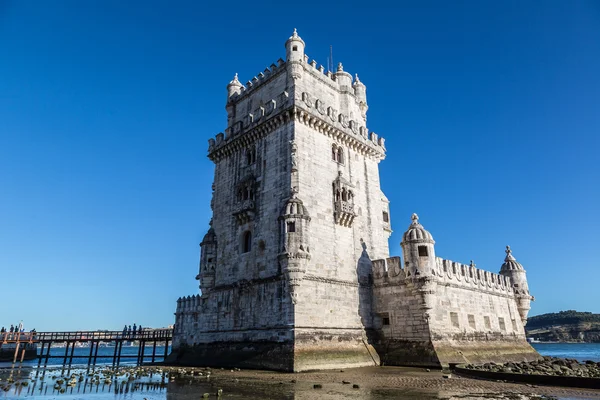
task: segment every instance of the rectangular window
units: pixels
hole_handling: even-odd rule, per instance
[[[383,325],[390,325],[390,318],[388,317],[383,317],[382,320]]]
[[[389,222],[389,216],[388,212],[384,211],[383,212],[383,221],[387,223]]]
[[[491,329],[491,325],[489,316],[484,316],[484,322],[485,328],[489,330]]]
[[[506,328],[504,318],[500,317],[498,318],[499,322],[499,326],[501,331],[506,331]]]
[[[459,324],[458,314],[454,312],[450,312],[450,318],[452,327],[458,328],[460,327]]]
[[[470,328],[475,329],[476,329],[475,319],[474,315],[469,314],[468,317],[468,321]]]
[[[295,222],[288,222],[287,225],[287,232],[293,232],[297,231],[295,229]]]
[[[427,257],[428,255],[428,250],[426,246],[418,246],[418,252],[420,257]]]

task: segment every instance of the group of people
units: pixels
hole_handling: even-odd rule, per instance
[[[132,328],[132,325],[125,325],[122,334],[123,332],[123,337],[130,337],[132,338],[136,336],[136,334],[141,334],[143,330],[142,326],[140,325],[139,327],[134,323]]]
[[[0,330],[0,334],[11,333],[9,334],[20,333],[25,333],[25,331],[24,326],[22,321],[20,321],[18,325],[13,325],[11,324],[9,329],[7,330],[3,325]],[[36,331],[37,330],[33,329],[29,332],[35,333]]]

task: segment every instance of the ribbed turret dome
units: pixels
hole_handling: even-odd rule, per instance
[[[297,198],[295,194],[289,199],[288,199],[282,211],[282,216],[291,215],[309,217],[308,211],[301,200]]]
[[[516,260],[512,254],[512,252],[510,248],[510,246],[506,246],[506,256],[503,264],[502,265],[500,272],[512,271],[519,270],[524,271],[524,269],[522,265],[518,262]]]
[[[212,226],[212,219],[210,222],[210,227],[206,234],[205,235],[201,243],[201,245],[211,243],[216,243],[217,241],[216,234]]]
[[[294,32],[293,32],[292,36],[290,36],[286,42],[286,43],[292,41],[297,41],[301,42],[304,47],[305,43],[302,39],[298,34],[296,28],[294,28]]]
[[[405,243],[409,242],[430,243],[434,244],[435,243],[432,236],[419,222],[419,218],[417,214],[413,213],[412,217],[411,215],[412,222],[408,229],[403,236],[403,242]]]

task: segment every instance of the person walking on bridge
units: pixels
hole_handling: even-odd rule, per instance
[[[128,331],[127,325],[125,325],[123,329],[122,334],[122,335],[124,339],[127,335]]]
[[[137,331],[136,323],[134,323],[133,326],[133,331],[132,329],[133,335],[134,338],[136,335],[136,329]]]

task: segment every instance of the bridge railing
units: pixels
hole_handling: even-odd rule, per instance
[[[135,332],[131,331],[80,331],[58,332],[37,332],[15,333],[7,332],[0,335],[1,343],[32,342],[74,342],[79,341],[83,342],[90,341],[106,341],[129,340],[148,340],[159,341],[172,339],[173,333],[173,329],[146,329],[146,330]]]

